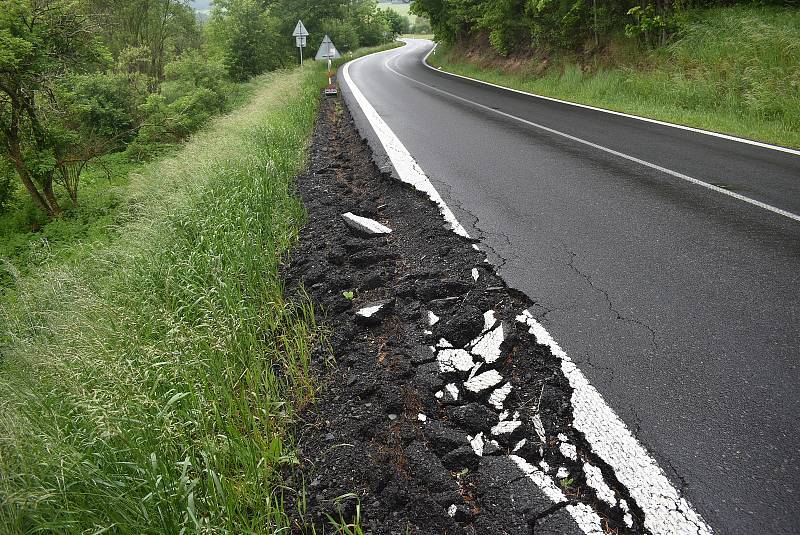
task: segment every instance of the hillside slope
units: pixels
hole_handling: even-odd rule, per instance
[[[613,41],[591,57],[569,54],[520,54],[502,57],[493,52],[486,41],[476,40],[439,48],[429,61],[433,65],[455,73],[538,94],[792,147],[800,147],[800,11],[787,8],[739,6],[688,11],[680,32],[670,44],[652,51],[644,51],[622,38]]]

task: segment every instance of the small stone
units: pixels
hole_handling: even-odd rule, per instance
[[[347,225],[352,229],[358,232],[372,236],[390,234],[392,229],[374,220],[352,214],[350,211],[341,215]]]
[[[394,421],[395,421],[398,419],[398,415],[396,414],[388,414],[388,416],[389,420]]]

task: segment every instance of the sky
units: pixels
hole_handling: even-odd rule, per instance
[[[206,10],[210,9],[210,6],[212,2],[211,0],[192,0],[190,3],[193,8],[199,10]]]

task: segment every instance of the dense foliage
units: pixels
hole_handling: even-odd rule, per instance
[[[437,38],[447,43],[479,37],[487,38],[496,52],[504,55],[533,48],[548,50],[555,49],[590,49],[597,46],[603,37],[623,33],[649,46],[663,45],[680,26],[680,14],[687,8],[740,3],[733,0],[426,0],[413,0],[411,12],[429,18]],[[800,5],[798,0],[763,0],[759,3],[786,5]]]
[[[50,218],[61,216],[66,199],[72,208],[78,205],[81,174],[89,167],[101,167],[107,154],[124,151],[131,160],[147,159],[165,145],[184,140],[210,117],[228,108],[233,84],[271,70],[293,65],[297,62],[292,31],[298,19],[302,19],[310,32],[307,53],[313,53],[327,32],[341,51],[384,43],[406,29],[393,12],[379,9],[375,0],[215,0],[210,20],[201,24],[186,0],[0,0],[0,212],[18,183],[24,186],[36,207]]]

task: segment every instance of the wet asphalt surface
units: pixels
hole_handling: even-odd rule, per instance
[[[652,454],[676,486],[718,533],[797,533],[796,519],[800,514],[798,475],[799,401],[800,223],[626,160],[538,130],[448,96],[395,74],[385,65],[414,80],[709,182],[722,184],[744,195],[800,214],[800,157],[634,120],[542,101],[453,78],[427,68],[420,62],[432,44],[415,40],[405,47],[362,59],[349,68],[355,83],[414,156],[472,236],[479,236],[508,284],[523,291],[538,305],[532,310]]]

